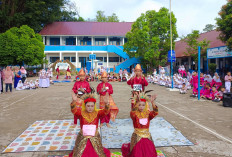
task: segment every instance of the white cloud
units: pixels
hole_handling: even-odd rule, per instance
[[[119,17],[120,21],[125,21],[132,22],[136,20],[140,15],[148,10],[154,10],[158,11],[162,7],[169,8],[169,0],[111,0],[72,0],[75,1],[80,11],[80,15],[86,19],[89,18],[95,18],[97,10],[105,11],[105,15],[109,16],[114,12]],[[215,24],[215,18],[217,17],[222,5],[226,4],[227,0],[196,0],[192,1],[188,0],[172,0],[172,9],[177,19],[177,28],[179,36],[185,35],[189,33],[195,29],[202,31],[206,24]]]

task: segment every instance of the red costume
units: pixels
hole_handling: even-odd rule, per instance
[[[81,108],[82,106],[83,101],[84,100],[80,99],[80,95],[81,96],[86,93],[90,93],[91,91],[91,89],[89,83],[86,81],[76,81],[72,89],[73,92],[78,95],[76,103],[77,108]],[[86,74],[84,72],[82,68],[79,73],[79,76],[84,75]],[[78,117],[74,116],[74,124],[77,124],[77,118]],[[81,88],[84,89],[84,92],[80,91]]]
[[[110,119],[114,121],[119,111],[118,108],[114,102],[113,98],[112,98],[111,94],[113,94],[113,89],[111,84],[107,82],[106,83],[102,82],[103,83],[98,84],[97,89],[97,93],[101,94],[100,95],[100,109],[104,109],[105,105],[104,101],[104,97],[108,91],[109,97],[110,109],[110,113],[106,116],[102,118],[101,119],[101,123],[109,123]],[[105,85],[106,89],[107,90],[102,91],[102,89]]]
[[[57,71],[57,75],[56,79],[58,79],[60,74],[59,66],[58,68],[57,66],[56,73]]]
[[[71,110],[74,115],[79,119],[80,119],[80,125],[81,129],[77,136],[75,144],[73,151],[69,154],[69,157],[110,157],[110,151],[102,146],[100,135],[98,131],[98,127],[99,119],[103,117],[108,114],[109,110],[108,109],[100,110],[96,110],[96,109],[92,112],[88,112],[84,109],[84,110],[79,108],[77,108],[75,104],[71,104]],[[96,129],[95,133],[92,134],[94,135],[89,135],[90,132],[86,131],[85,127],[86,128],[90,126],[92,130],[94,127],[94,131]],[[83,108],[85,107],[85,103],[83,107]]]
[[[142,112],[138,111],[131,111],[130,115],[132,120],[133,120],[134,132],[132,135],[131,139],[131,143],[123,144],[122,147],[122,155],[125,157],[157,157],[157,152],[150,133],[149,130],[150,121],[157,115],[158,115],[158,107],[154,108],[153,107],[153,111],[150,111],[146,110]]]
[[[132,78],[129,80],[127,82],[128,85],[131,85],[132,88],[134,88],[134,85],[138,85],[138,84],[142,86],[142,91],[144,91],[144,87],[148,85],[148,83],[146,79],[144,78],[146,77],[134,77],[136,78]]]

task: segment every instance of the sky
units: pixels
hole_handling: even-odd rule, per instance
[[[104,11],[106,16],[112,15],[113,12],[118,16],[120,21],[130,22],[134,22],[140,15],[148,10],[154,10],[158,11],[162,7],[169,8],[170,0],[72,0],[76,5],[79,12],[80,16],[86,19],[90,18],[91,19],[95,18],[97,10],[101,10]],[[172,0],[171,5],[172,5],[171,9],[175,15],[177,19],[177,30],[180,37],[189,34],[193,30],[198,30],[202,31],[205,27],[206,24],[211,24],[215,25],[216,23],[215,18],[218,17],[218,13],[223,5],[228,2],[225,0]]]

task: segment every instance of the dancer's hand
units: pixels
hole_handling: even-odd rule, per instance
[[[85,91],[82,87],[81,85],[79,90],[84,93]]]
[[[156,94],[155,94],[151,96],[150,99],[151,103],[152,103],[156,100],[157,96]]]

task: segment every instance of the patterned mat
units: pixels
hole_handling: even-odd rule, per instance
[[[111,157],[122,157],[122,153],[120,152],[113,152],[112,154],[111,152]],[[156,157],[166,157],[164,153],[162,151],[158,150],[157,149],[157,154],[158,156]],[[60,156],[55,156],[57,155],[53,156],[47,156],[50,157],[68,157],[68,155]]]
[[[169,123],[163,118],[161,117],[155,117],[151,122],[149,131],[150,131],[156,147],[166,146],[177,146],[175,145],[184,146],[193,145],[193,143],[191,142],[186,138]],[[130,119],[116,119],[115,122],[110,122],[110,124],[112,128],[108,129],[105,125],[101,129],[101,134],[103,146],[107,148],[121,148],[122,144],[130,142],[131,136],[133,132],[133,127],[132,120]]]
[[[72,150],[75,143],[76,135],[77,137],[76,133],[79,132],[79,128],[73,126],[73,120],[46,120],[44,121],[37,121],[34,123],[28,128],[18,137],[3,151],[3,153],[10,152],[18,152],[39,151],[51,151],[68,150]]]

